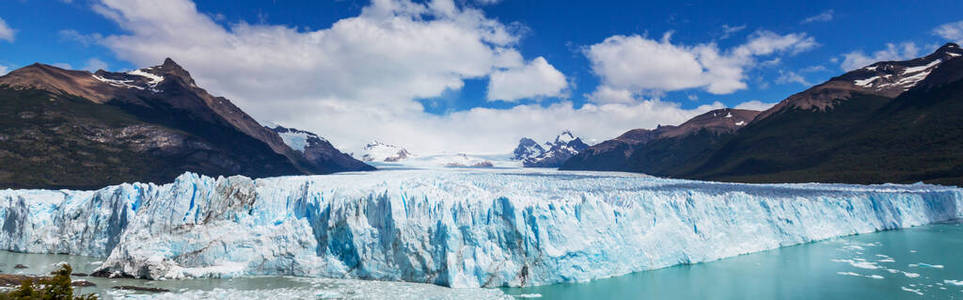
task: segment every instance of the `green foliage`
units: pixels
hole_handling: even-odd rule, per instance
[[[31,279],[25,279],[17,289],[0,294],[0,300],[4,300],[8,299],[15,300],[90,300],[97,299],[96,295],[90,294],[74,296],[71,277],[72,269],[69,265],[65,264],[53,272],[53,276],[35,281]]]

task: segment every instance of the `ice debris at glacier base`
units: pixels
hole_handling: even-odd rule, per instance
[[[455,287],[523,286],[589,280],[679,264],[700,262],[844,235],[908,227],[961,217],[963,189],[929,185],[889,185],[787,184],[751,185],[664,179],[630,174],[511,170],[401,170],[319,176],[279,177],[253,180],[245,177],[212,178],[186,173],[170,184],[123,184],[94,191],[0,190],[0,249],[25,252],[70,254],[105,257],[101,270],[145,278],[226,277],[245,275],[285,275],[423,282]]]

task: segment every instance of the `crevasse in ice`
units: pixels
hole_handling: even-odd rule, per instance
[[[629,174],[536,171],[470,170],[401,170],[319,176],[280,177],[253,180],[245,177],[213,178],[186,173],[170,184],[123,184],[94,191],[0,190],[0,249],[41,253],[60,253],[106,257],[102,270],[144,278],[225,277],[245,275],[291,275],[424,282],[453,287],[523,286],[589,280],[679,264],[701,262],[838,236],[914,226],[957,218],[963,210],[963,189],[929,185],[883,185],[791,184],[749,185],[662,179]]]

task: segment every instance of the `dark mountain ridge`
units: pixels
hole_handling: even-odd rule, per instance
[[[0,166],[0,187],[29,188],[95,188],[116,183],[136,181],[167,182],[187,170],[213,176],[238,174],[255,177],[303,174],[319,174],[343,171],[372,169],[366,165],[330,165],[323,161],[313,161],[286,145],[277,133],[261,125],[225,98],[213,96],[197,86],[189,73],[169,58],[162,65],[121,73],[100,70],[94,73],[66,70],[44,64],[35,64],[11,72],[0,78],[0,108],[5,121],[0,126]]]

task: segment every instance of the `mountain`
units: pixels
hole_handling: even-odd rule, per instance
[[[963,113],[963,51],[957,44],[948,43],[927,56],[905,61],[886,61],[848,72],[789,97],[754,118],[734,133],[708,144],[705,140],[680,142],[672,153],[662,153],[666,157],[675,157],[679,164],[673,167],[655,166],[631,159],[625,164],[606,165],[590,155],[575,158],[564,166],[569,169],[605,170],[615,167],[625,170],[675,177],[710,180],[750,182],[845,182],[849,183],[924,182],[963,185]]]
[[[212,96],[196,84],[188,72],[169,58],[162,65],[121,73],[100,70],[94,73],[68,70],[42,64],[34,64],[11,72],[0,78],[0,152],[0,187],[31,188],[92,188],[124,182],[140,181],[167,182],[186,171],[210,175],[243,175],[255,177],[302,174],[318,174],[359,169],[332,165],[318,165],[311,162],[301,153],[290,148],[276,132],[264,127],[225,98]]]
[[[366,162],[395,162],[407,159],[413,156],[412,154],[402,147],[383,143],[378,141],[374,141],[368,144],[363,147],[361,155],[361,159]]]
[[[547,149],[538,144],[533,140],[529,138],[522,138],[513,153],[513,159],[522,161],[525,167],[546,167],[550,168],[559,167],[564,162],[589,146],[583,142],[580,138],[576,137],[569,131],[564,131],[552,141],[544,143]]]
[[[513,152],[512,160],[521,160],[532,159],[545,152],[546,150],[539,144],[534,140],[529,138],[521,138],[518,145]]]
[[[301,153],[307,161],[311,163],[313,167],[319,170],[327,170],[330,172],[335,172],[347,170],[352,170],[363,171],[374,170],[374,168],[353,158],[349,155],[342,152],[337,149],[327,140],[314,133],[293,128],[288,128],[277,124],[272,127],[267,127],[279,135],[284,143],[292,149]]]
[[[660,176],[673,176],[684,165],[694,160],[702,159],[727,138],[744,127],[758,115],[759,111],[725,108],[711,111],[695,117],[678,126],[660,126],[653,130],[639,129],[631,130],[614,139],[593,146],[564,162],[560,169],[571,170],[642,171],[649,174]]]

